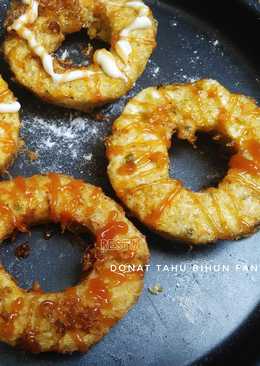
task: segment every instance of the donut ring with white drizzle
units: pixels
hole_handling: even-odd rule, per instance
[[[0,77],[0,173],[4,172],[12,162],[19,148],[19,139],[20,121],[18,113],[21,107],[20,103],[16,101],[15,97],[8,87],[7,83]]]
[[[86,111],[95,107],[112,101],[126,93],[133,85],[143,71],[155,45],[156,25],[149,8],[141,1],[129,1],[121,0],[115,1],[105,0],[97,1],[73,0],[70,4],[65,0],[55,0],[51,1],[41,0],[23,0],[22,3],[13,0],[6,23],[9,34],[4,45],[5,55],[18,81],[45,100],[60,105]],[[66,34],[78,31],[82,28],[88,28],[90,37],[97,37],[111,43],[111,50],[101,49],[95,52],[93,58],[93,64],[87,67],[75,68],[62,64],[51,55],[61,44]],[[17,18],[16,13],[23,14]]]

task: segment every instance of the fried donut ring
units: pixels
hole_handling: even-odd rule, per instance
[[[26,291],[20,288],[2,266],[0,270],[0,340],[35,353],[50,351],[55,351],[64,353],[76,351],[86,351],[104,336],[114,324],[126,314],[129,309],[137,300],[143,287],[143,267],[149,259],[149,254],[145,239],[126,218],[122,209],[114,202],[103,194],[101,189],[70,177],[51,173],[47,176],[34,176],[30,178],[23,178],[19,177],[14,180],[0,183],[0,206],[1,210],[0,229],[0,239],[2,240],[10,235],[19,223],[19,228],[50,221],[61,222],[63,226],[70,228],[76,224],[90,231],[96,238],[95,247],[88,255],[85,261],[85,270],[83,280],[76,286],[59,293],[44,293],[40,291]],[[131,265],[132,271],[124,273],[117,268],[120,264]],[[111,265],[116,266],[116,271],[111,271]]]
[[[18,150],[19,146],[19,139],[20,121],[18,112],[21,106],[16,100],[13,94],[8,87],[8,86],[0,75],[0,173],[4,172],[12,162]]]
[[[87,111],[96,107],[113,101],[126,93],[134,84],[145,68],[147,62],[156,44],[156,39],[157,24],[153,18],[151,11],[142,1],[122,0],[50,0],[25,0],[21,1],[11,0],[11,8],[6,23],[9,33],[4,44],[4,53],[18,82],[36,94],[45,101],[67,107]],[[79,30],[86,27],[91,38],[97,37],[111,44],[110,52],[103,48],[94,52],[93,63],[87,67],[76,68],[50,56],[61,44],[67,34],[79,31]]]
[[[141,221],[160,234],[169,238],[186,241],[195,244],[214,242],[219,239],[235,239],[251,233],[260,222],[260,110],[252,100],[244,96],[231,93],[214,80],[202,80],[191,84],[183,85],[181,84],[147,88],[130,101],[122,114],[114,123],[112,136],[107,140],[107,154],[109,161],[108,173],[115,191],[125,204]],[[218,188],[209,188],[197,193],[185,188],[179,181],[169,177],[169,159],[167,150],[171,145],[172,134],[177,132],[179,138],[195,143],[197,131],[210,132],[224,138],[233,148],[235,153],[230,160],[230,168]]]

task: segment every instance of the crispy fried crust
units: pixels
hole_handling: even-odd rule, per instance
[[[231,93],[214,80],[203,80],[190,84],[170,85],[156,88],[152,87],[144,90],[129,102],[123,113],[114,123],[112,136],[107,140],[107,154],[109,161],[108,173],[115,191],[130,210],[143,222],[151,228],[164,236],[196,244],[213,242],[219,239],[234,239],[251,233],[260,222],[260,110],[252,100],[244,96]],[[169,177],[169,159],[167,150],[170,146],[172,133],[177,132],[180,139],[186,139],[193,143],[196,139],[195,135],[197,131],[209,132],[230,142],[236,153],[231,159],[229,171],[217,188],[209,188],[197,193],[191,191],[182,186],[181,182]]]
[[[19,133],[20,125],[19,112],[15,113],[0,113],[0,173],[4,172],[12,162],[14,158],[17,153],[19,146]],[[0,103],[11,103],[16,101],[16,100],[13,94],[9,89],[8,86],[0,75]]]
[[[12,345],[18,346],[32,352],[58,351],[63,353],[77,351],[87,351],[91,346],[102,338],[116,322],[124,316],[132,305],[136,302],[143,288],[143,273],[138,266],[143,266],[148,262],[149,254],[145,239],[126,218],[122,209],[114,202],[103,194],[101,189],[69,177],[50,173],[48,176],[34,176],[30,178],[17,178],[12,181],[0,182],[0,240],[6,238],[17,228],[23,231],[30,225],[51,221],[62,223],[63,227],[70,228],[76,224],[90,231],[96,238],[95,246],[91,251],[86,253],[84,265],[85,274],[83,279],[77,286],[58,293],[44,293],[38,290],[26,291],[20,288],[7,272],[1,266],[0,271],[0,340]],[[135,271],[124,274],[110,271],[112,263],[116,266],[123,264],[135,265]]]
[[[67,34],[86,28],[91,38],[99,38],[111,44],[110,52],[114,57],[120,69],[123,69],[127,76],[127,80],[117,79],[107,76],[96,63],[82,69],[91,71],[95,74],[84,79],[58,84],[44,71],[40,59],[33,54],[26,41],[21,38],[13,31],[8,34],[4,44],[4,50],[5,56],[18,82],[36,94],[45,101],[67,107],[87,111],[101,105],[114,101],[128,91],[143,72],[147,62],[156,44],[156,35],[157,25],[150,10],[148,16],[152,23],[150,29],[139,29],[131,33],[128,38],[132,47],[132,52],[126,65],[115,51],[115,45],[121,31],[131,24],[138,14],[137,10],[126,6],[127,0],[75,0],[71,1],[63,0],[56,0],[50,1],[40,0],[39,16],[35,23],[29,27],[37,35],[37,39],[50,55],[60,46]],[[20,1],[12,0],[11,7],[6,22],[7,28],[27,9]],[[76,69],[72,66],[60,62],[56,59],[54,65],[56,73],[63,73]]]

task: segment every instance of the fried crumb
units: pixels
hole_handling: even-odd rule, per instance
[[[159,284],[158,283],[156,284],[152,287],[149,287],[148,290],[152,295],[157,295],[163,292],[164,291],[163,287]]]
[[[110,121],[110,117],[105,115],[102,113],[98,112],[98,113],[93,114],[93,116],[96,121],[103,122],[108,122]]]
[[[38,158],[39,157],[37,152],[31,150],[27,150],[27,155],[30,161],[32,162],[37,160]]]
[[[94,49],[92,45],[89,42],[88,46],[83,49],[83,53],[85,57],[92,58],[94,53]]]
[[[30,249],[31,249],[28,242],[27,242],[20,244],[15,250],[15,256],[19,259],[24,259],[28,257],[30,253]]]
[[[18,149],[19,151],[23,151],[23,150],[25,146],[25,141],[24,140],[20,138],[18,142]]]
[[[31,291],[33,292],[40,293],[40,294],[44,292],[43,291],[39,282],[38,281],[34,281],[32,285]]]

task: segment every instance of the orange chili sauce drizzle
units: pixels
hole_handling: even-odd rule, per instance
[[[58,174],[52,173],[48,175],[51,181],[49,189],[51,197],[50,203],[51,209],[51,220],[55,222],[60,221],[63,231],[66,227],[73,219],[74,214],[79,206],[81,205],[81,191],[84,186],[84,182],[79,180],[72,180],[67,185],[61,186],[60,178]],[[69,192],[71,197],[64,199],[59,201],[60,217],[57,216],[57,210],[56,212],[57,207],[58,195],[61,191],[65,192],[65,191]]]
[[[153,152],[155,153],[151,153],[149,159],[153,162],[155,162],[158,167],[161,168],[162,168],[166,161],[166,158],[164,153],[160,152]]]
[[[155,225],[159,220],[163,213],[166,208],[170,206],[170,205],[173,200],[181,190],[182,186],[180,183],[166,196],[166,198],[162,200],[157,208],[154,209],[145,219],[146,222],[151,225]]]
[[[105,283],[101,278],[97,277],[89,280],[88,285],[88,290],[89,294],[93,296],[97,305],[104,308],[110,308],[111,306],[110,302],[111,298],[110,292]]]
[[[29,191],[28,193],[27,188],[25,178],[21,177],[16,177],[14,180],[14,185],[12,191],[12,195],[16,201],[19,197],[19,193],[21,193],[25,198],[29,195]],[[26,225],[23,221],[24,221],[24,217],[19,219],[14,216],[15,222],[15,227],[21,232],[29,232],[29,231]]]
[[[97,245],[100,247],[102,243],[103,239],[105,241],[112,240],[118,235],[122,234],[127,234],[128,230],[128,224],[123,221],[116,221],[118,213],[115,211],[111,211],[108,218],[108,222],[103,228],[98,230],[96,235],[97,241]]]
[[[137,169],[139,165],[143,165],[143,166],[151,162],[155,163],[156,164],[158,168],[162,168],[166,161],[165,155],[161,152],[149,152],[147,153],[142,153],[141,156],[134,161],[130,161],[122,165],[118,170],[118,174],[123,175],[130,175],[134,173]]]
[[[123,146],[115,145],[113,146],[111,142],[108,140],[106,144],[106,150],[107,156],[110,160],[114,155],[118,155],[123,153],[124,152],[124,148]]]
[[[115,210],[109,213],[108,222],[102,229],[98,230],[96,237],[97,239],[97,248],[100,249],[102,245],[102,240],[106,241],[113,240],[117,235],[124,234],[128,233],[128,226],[126,222],[116,220],[118,214]],[[111,307],[110,301],[111,297],[107,286],[104,280],[98,277],[89,280],[88,288],[91,295],[93,295],[97,303],[98,304],[103,307]],[[109,270],[100,265],[104,261],[101,259],[96,260],[96,267],[102,277],[112,280],[114,282],[123,281],[126,279],[120,274],[114,274]]]
[[[60,178],[58,174],[53,173],[49,173],[48,176],[50,180],[49,190],[50,196],[50,217],[53,222],[57,222],[58,220],[56,209],[57,208],[58,194],[61,188]]]
[[[14,215],[10,208],[1,203],[0,204],[0,213],[2,217],[11,217],[11,219],[15,227],[15,220]]]
[[[13,126],[8,124],[0,123],[0,128],[4,130],[5,134],[0,139],[0,143],[3,145],[1,149],[6,154],[11,154],[15,152],[17,147],[16,143],[12,136],[13,132]]]
[[[171,142],[166,135],[165,130],[162,126],[162,120],[164,123],[164,125],[169,125],[171,124],[171,120],[170,113],[172,110],[172,104],[170,103],[166,103],[159,107],[149,115],[148,122],[149,120],[149,124],[152,124],[154,129],[156,128],[157,133],[161,138],[164,142],[166,144],[167,148],[169,148],[171,144]]]
[[[230,168],[235,169],[241,170],[242,171],[247,172],[253,175],[257,175],[260,174],[260,143],[254,140],[250,140],[246,145],[246,148],[248,152],[249,152],[253,159],[247,159],[242,153],[238,153],[231,157],[231,159],[229,164]]]
[[[112,271],[103,264],[104,261],[102,260],[97,260],[94,267],[98,274],[103,278],[108,280],[109,284],[109,286],[115,287],[127,281],[128,279],[125,273]]]
[[[68,224],[73,220],[73,217],[77,209],[81,204],[81,191],[84,186],[84,182],[83,182],[79,180],[73,180],[68,184],[64,187],[64,191],[68,191],[72,197],[69,199],[64,200],[64,204],[61,208],[61,219],[60,217],[62,228],[65,229]]]
[[[8,89],[4,89],[4,90],[0,92],[0,103],[4,102],[5,97],[9,94],[9,90]]]
[[[0,203],[0,212],[3,216],[7,216],[12,219],[11,220],[13,224],[14,228],[15,228],[22,232],[29,232],[28,228],[27,227],[24,222],[24,218],[17,218],[17,217],[11,208],[10,208],[4,204]],[[19,196],[19,192],[20,192],[25,196],[27,196],[25,179],[21,177],[18,177],[14,179],[12,189],[9,191],[5,190],[5,193],[9,195],[13,202],[14,201],[18,201]]]
[[[137,171],[137,166],[134,161],[130,161],[128,162],[127,162],[120,167],[119,168],[117,171],[119,175],[130,175]]]
[[[139,270],[135,270],[127,273],[118,271],[112,271],[108,268],[103,266],[102,268],[96,270],[105,278],[108,279],[109,283],[110,286],[115,287],[116,287],[124,283],[129,281],[134,280],[138,277],[143,277],[144,273],[143,271]]]
[[[92,205],[91,205],[88,207],[84,208],[85,217],[89,217],[95,210],[95,209],[98,204],[98,200],[99,198],[102,193],[102,189],[99,187],[94,187],[93,192],[92,190],[91,197]]]
[[[135,254],[135,249],[130,250],[129,248],[122,248],[119,240],[119,248],[116,247],[117,242],[113,242],[113,239],[118,235],[123,235],[127,234],[128,230],[128,225],[123,221],[117,221],[117,211],[113,211],[109,213],[108,222],[102,229],[98,230],[96,236],[97,240],[96,247],[97,251],[96,255],[99,259],[103,259],[104,255],[104,251],[109,250],[109,253],[115,258],[127,260],[133,258]],[[112,247],[111,249],[110,244]]]

